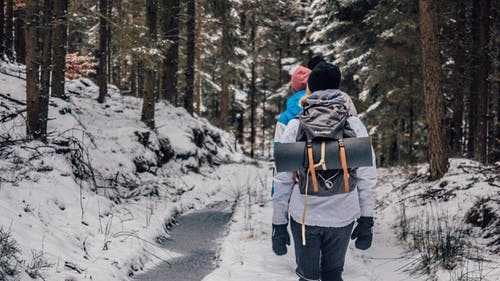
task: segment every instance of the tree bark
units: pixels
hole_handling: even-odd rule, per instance
[[[488,55],[489,34],[490,0],[479,0],[479,16],[480,20],[479,31],[479,47],[477,51],[479,67],[477,70],[477,82],[478,80],[477,89],[477,112],[478,114],[475,127],[475,136],[474,157],[478,162],[487,163],[487,142],[488,138],[487,134],[489,109],[488,108],[488,78],[490,66]]]
[[[187,4],[187,13],[188,17],[187,22],[187,54],[186,71],[185,75],[186,79],[186,92],[184,96],[184,106],[187,111],[191,114],[193,113],[193,106],[194,84],[195,60],[195,44],[196,18],[196,7],[195,0],[189,0]]]
[[[26,17],[24,8],[20,8],[16,10],[15,9],[14,14],[15,19],[14,21],[15,35],[16,33],[15,42],[16,62],[21,63],[19,64],[24,64],[26,63],[25,58],[26,49],[25,36],[25,17]]]
[[[435,0],[419,0],[420,22],[420,26],[422,50],[424,86],[424,91],[426,111],[426,117],[428,128],[428,134],[427,136],[429,149],[430,171],[430,178],[433,180],[441,178],[446,172],[448,168],[447,145],[445,141],[445,134],[443,124],[444,117],[443,108],[443,95],[441,92],[440,69],[440,59],[438,39],[438,32],[436,6]]]
[[[52,82],[52,97],[65,97],[65,61],[67,45],[67,16],[68,0],[54,0],[54,16],[55,18],[52,41],[53,39],[53,59]]]
[[[468,73],[472,76],[472,80],[469,93],[467,97],[468,105],[467,132],[467,156],[473,159],[476,144],[476,140],[475,136],[478,117],[478,101],[479,79],[479,56],[478,52],[480,47],[479,42],[479,28],[480,24],[479,5],[478,1],[472,1],[472,5],[471,18],[469,22],[471,35],[471,45],[469,49],[470,57],[469,64],[468,62],[469,69]]]
[[[26,34],[26,89],[27,111],[27,121],[26,126],[27,136],[29,139],[42,140],[42,141],[46,140],[47,132],[48,96],[42,96],[40,91],[39,82],[39,62],[38,37],[39,17],[38,13],[39,9],[38,2],[37,0],[26,0],[26,7],[27,19],[25,36]]]
[[[154,115],[155,107],[155,103],[154,82],[155,80],[154,65],[148,61],[145,65],[144,90],[143,91],[143,103],[141,121],[143,121],[146,125],[152,129],[154,129],[155,125]],[[157,12],[158,4],[157,0],[147,0],[146,8],[147,10],[147,16],[146,18],[149,31],[150,46],[151,44],[151,47],[156,40],[157,31],[156,33],[156,28]]]
[[[2,60],[5,53],[4,42],[5,30],[4,21],[5,17],[4,12],[5,5],[4,4],[4,0],[0,0],[0,60]]]
[[[51,0],[44,0],[43,11],[43,15],[41,24],[42,46],[41,60],[42,62],[41,67],[40,96],[44,99],[49,97],[50,86],[51,66],[51,59],[52,55],[51,51],[52,47],[52,5]]]
[[[5,54],[9,60],[14,60],[13,45],[13,0],[7,0],[6,12],[5,17]]]
[[[162,11],[163,17],[162,32],[166,39],[170,41],[165,57],[162,63],[162,91],[161,95],[163,99],[168,100],[173,104],[177,106],[177,98],[178,92],[177,85],[178,81],[177,80],[179,49],[179,24],[180,2],[179,0],[162,0]]]
[[[221,15],[222,34],[221,49],[221,74],[221,94],[220,99],[221,105],[219,118],[219,124],[220,128],[225,129],[227,128],[228,119],[229,103],[229,57],[231,46],[229,30],[229,22],[228,15],[229,11],[224,11]]]
[[[251,65],[251,70],[250,93],[250,131],[251,129],[250,136],[250,154],[253,159],[255,152],[256,131],[255,124],[256,108],[255,101],[257,88],[256,90],[256,67],[255,63],[256,57],[255,52],[256,52],[255,48],[256,28],[255,15],[255,11],[252,14],[250,37],[251,51],[252,60]]]
[[[196,3],[197,7],[196,8],[196,39],[195,60],[196,64],[195,83],[195,98],[196,106],[195,111],[199,117],[201,115],[202,97],[202,80],[201,76],[202,68],[202,62],[201,58],[202,54],[202,35],[203,25],[202,27],[203,17],[202,10],[203,0],[197,0]]]
[[[99,55],[98,76],[99,93],[98,100],[99,103],[104,103],[107,92],[107,58],[108,42],[107,21],[106,17],[108,10],[107,6],[108,4],[108,0],[99,0],[99,11],[100,15],[99,20],[99,50],[98,57]]]
[[[458,1],[456,7],[455,6],[456,12],[455,20],[456,18],[455,43],[453,55],[454,65],[452,75],[453,75],[452,79],[454,87],[453,90],[453,100],[451,106],[453,113],[451,137],[451,146],[453,157],[461,157],[463,154],[463,115],[464,111],[465,69],[465,59],[466,55],[464,38],[466,35],[464,31],[465,23],[465,7],[462,1]]]
[[[112,84],[112,73],[113,75],[112,68],[112,59],[111,40],[112,34],[110,20],[111,20],[112,12],[112,6],[113,0],[107,0],[107,9],[106,16],[108,20],[106,20],[107,44],[106,42],[107,58],[107,77],[108,83]]]

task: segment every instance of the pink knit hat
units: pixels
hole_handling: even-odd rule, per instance
[[[307,85],[307,81],[309,76],[311,72],[311,70],[305,67],[301,66],[300,66],[293,72],[291,80],[292,93],[295,93],[301,90],[302,90],[306,89]]]

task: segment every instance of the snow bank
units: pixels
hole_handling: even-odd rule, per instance
[[[374,232],[374,241],[372,247],[366,251],[356,249],[352,240],[349,246],[344,271],[344,280],[356,281],[433,280],[443,281],[454,280],[497,280],[500,275],[498,251],[498,226],[500,215],[498,185],[499,187],[499,166],[484,166],[466,159],[451,159],[449,171],[442,180],[431,182],[427,181],[428,169],[425,164],[407,168],[378,169],[377,202]],[[222,244],[220,267],[202,281],[245,281],[255,280],[288,281],[296,280],[293,244],[288,249],[287,255],[279,257],[274,255],[271,248],[271,231],[272,205],[268,197],[271,178],[266,178],[267,182],[258,187],[249,185],[250,191],[244,194],[244,200],[237,206],[229,234]],[[425,223],[430,210],[434,210],[434,214],[446,214],[441,220],[448,220],[450,227],[456,222],[463,225],[467,231],[465,252],[472,253],[459,260],[453,269],[446,270],[439,266],[432,266],[430,273],[417,268],[422,256],[416,249],[410,234],[406,240],[401,238],[401,223],[404,216],[411,227],[408,231]],[[477,198],[489,198],[480,210],[487,208],[494,213],[497,219],[484,223],[484,216],[470,216],[480,220],[472,224],[466,222],[466,217],[470,210],[477,206]],[[404,204],[406,211],[401,210]]]
[[[44,261],[35,265],[41,267],[35,272],[46,280],[126,280],[137,271],[179,255],[161,247],[154,241],[166,235],[174,217],[180,213],[205,206],[209,202],[235,199],[242,184],[238,181],[252,171],[260,169],[249,161],[234,144],[233,136],[213,126],[203,119],[191,117],[185,110],[162,102],[156,103],[156,130],[150,130],[140,121],[141,99],[121,96],[117,87],[109,86],[109,96],[104,104],[97,103],[98,88],[90,79],[68,80],[66,90],[70,100],[50,99],[48,128],[49,136],[47,143],[25,141],[25,81],[18,77],[0,73],[0,194],[0,226],[10,231],[21,251],[17,267],[21,280],[33,280],[27,274],[33,261]],[[12,66],[1,65],[0,72],[7,69],[12,73]]]

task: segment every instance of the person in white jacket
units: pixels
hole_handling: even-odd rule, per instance
[[[364,250],[371,246],[375,198],[376,174],[375,157],[373,156],[373,166],[357,168],[353,175],[355,182],[355,187],[352,191],[328,196],[314,196],[310,194],[307,200],[307,214],[303,219],[304,211],[304,194],[301,194],[298,182],[295,180],[292,172],[279,172],[274,176],[275,191],[273,197],[273,251],[279,256],[287,253],[286,245],[290,245],[290,238],[287,230],[287,226],[290,220],[291,230],[293,236],[297,266],[296,272],[300,280],[341,281],[347,247],[349,242],[349,237],[356,240],[355,247]],[[340,102],[346,102],[339,89],[340,79],[340,71],[337,67],[327,63],[321,63],[312,71],[308,81],[309,95],[305,97],[309,102],[316,102],[320,99],[335,99]],[[284,143],[295,142],[299,127],[299,119],[293,119],[287,125],[280,141]],[[367,130],[359,118],[351,115],[347,120],[357,137],[368,137]],[[305,223],[305,235],[307,243],[302,244],[301,222]],[[352,231],[356,218],[357,224],[356,228]]]

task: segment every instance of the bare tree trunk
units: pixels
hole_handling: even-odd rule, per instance
[[[104,103],[107,92],[107,60],[108,42],[107,21],[106,17],[108,10],[108,0],[99,0],[99,11],[100,15],[99,24],[99,57],[98,76],[99,92],[98,103]]]
[[[251,69],[250,94],[250,131],[251,129],[250,136],[250,146],[251,144],[250,154],[253,159],[255,151],[256,132],[255,123],[256,107],[255,103],[256,93],[257,89],[256,88],[256,55],[255,45],[256,31],[255,12],[253,12],[252,15],[251,30],[250,34],[251,54],[252,58]]]
[[[155,83],[154,68],[155,66],[148,62],[145,66],[144,88],[143,97],[143,103],[141,121],[145,123],[149,127],[154,130],[155,124],[154,116],[155,110],[155,96],[154,87]],[[147,15],[146,19],[149,30],[149,37],[151,45],[156,41],[156,24],[158,3],[157,0],[147,0],[146,8],[147,10]]]
[[[468,64],[468,73],[472,76],[472,80],[469,93],[467,97],[468,105],[467,132],[467,156],[473,159],[474,155],[476,137],[475,139],[476,128],[475,128],[478,117],[478,108],[477,95],[479,87],[479,62],[477,53],[480,47],[479,42],[479,28],[480,24],[479,5],[478,1],[472,1],[472,7],[471,18],[469,23],[472,40],[469,50],[470,54],[470,60]]]
[[[5,33],[4,18],[5,20],[4,9],[5,5],[4,4],[4,0],[0,0],[0,60],[2,60],[5,53],[4,43],[5,39]]]
[[[6,12],[5,17],[6,17],[5,32],[5,53],[7,57],[10,60],[14,60],[13,47],[13,0],[7,0]]]
[[[465,5],[460,1],[458,1],[456,7],[456,17],[455,43],[456,43],[453,55],[454,62],[455,62],[452,76],[454,87],[453,96],[453,100],[451,105],[453,112],[451,143],[452,154],[456,157],[461,157],[463,154],[463,129],[464,96],[465,82],[464,78],[465,76],[465,60],[466,54],[464,46],[464,40],[465,34],[464,30],[465,22]]]
[[[193,113],[193,106],[194,84],[195,60],[195,39],[196,19],[195,21],[196,13],[195,0],[189,0],[187,6],[187,13],[188,17],[187,22],[187,54],[186,71],[185,75],[186,79],[186,92],[184,96],[184,106],[187,111],[191,114]]]
[[[162,32],[166,39],[170,40],[171,42],[166,53],[166,57],[162,63],[162,88],[161,97],[164,99],[169,101],[177,106],[178,84],[177,78],[179,53],[179,24],[180,2],[179,0],[162,0],[162,11],[163,17]]]
[[[219,125],[222,129],[226,129],[228,121],[229,101],[229,50],[231,47],[229,32],[228,11],[223,13],[222,14],[221,21],[222,27],[221,58],[221,95],[220,99],[221,103]]]
[[[52,97],[65,97],[65,62],[67,43],[67,16],[68,0],[54,0],[54,11],[55,21],[52,39],[53,41],[53,59],[52,82]]]
[[[41,61],[42,59],[41,70],[41,81],[40,95],[45,98],[49,96],[50,86],[51,66],[52,32],[52,5],[51,0],[44,0],[43,15],[41,24],[42,46]]]
[[[490,66],[488,55],[489,34],[490,0],[479,0],[479,16],[480,20],[479,31],[479,47],[477,50],[479,67],[477,70],[477,79],[478,83],[477,88],[478,91],[477,96],[477,109],[478,117],[476,121],[475,132],[474,158],[478,161],[483,163],[487,163],[487,142],[488,138],[487,134],[488,122],[488,116],[489,112],[488,107],[488,78]]]
[[[19,8],[14,11],[14,27],[16,36],[15,37],[14,47],[16,54],[16,62],[23,64],[26,64],[25,57],[26,50],[25,35],[25,17],[26,17],[24,8]]]
[[[132,59],[131,62],[130,81],[130,83],[131,95],[136,97],[140,96],[138,95],[137,86],[137,65],[134,59]]]
[[[445,134],[443,124],[444,117],[443,110],[443,96],[441,92],[440,69],[440,58],[438,40],[438,32],[436,6],[435,0],[419,0],[420,22],[420,26],[423,62],[424,91],[426,110],[426,116],[428,128],[428,137],[430,165],[430,179],[436,179],[441,178],[446,172],[448,168],[447,147],[445,140]]]
[[[38,38],[39,17],[38,13],[39,9],[38,0],[27,0],[26,3],[27,18],[26,27],[26,64],[26,88],[27,110],[27,121],[26,125],[27,135],[28,139],[46,140],[47,134],[48,96],[42,96],[40,91],[39,82],[39,67]]]
[[[195,98],[196,106],[195,111],[199,117],[201,116],[202,94],[202,81],[201,77],[202,67],[202,62],[201,58],[202,52],[202,35],[203,25],[202,27],[203,17],[202,10],[203,0],[196,0],[196,6],[197,4],[196,13],[196,46],[195,53],[196,51],[195,58],[196,65],[195,82]]]
[[[108,20],[106,20],[107,44],[106,42],[107,56],[107,75],[108,83],[112,84],[112,75],[113,77],[112,68],[112,59],[111,40],[112,34],[111,30],[111,26],[110,22],[112,14],[112,6],[113,0],[107,0],[107,9],[106,16]]]

